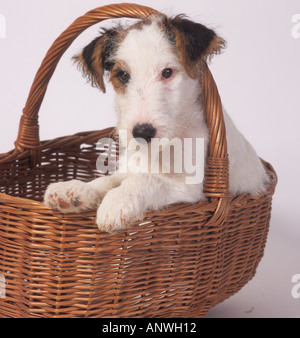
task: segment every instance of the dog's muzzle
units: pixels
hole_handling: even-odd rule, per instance
[[[156,129],[150,124],[137,124],[133,129],[132,133],[134,138],[137,139],[138,142],[140,138],[146,140],[147,143],[150,143],[152,138],[154,138],[156,134]]]

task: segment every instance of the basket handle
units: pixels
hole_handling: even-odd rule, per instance
[[[123,3],[110,5],[97,8],[88,12],[74,21],[55,41],[48,51],[35,77],[26,102],[20,121],[18,135],[15,145],[15,152],[19,153],[27,150],[31,150],[31,161],[33,166],[37,164],[40,153],[40,145],[38,116],[39,110],[47,89],[48,84],[61,57],[77,36],[89,27],[95,24],[107,19],[128,17],[129,18],[142,18],[154,13],[160,14],[159,12],[151,8],[145,6],[134,4]],[[220,198],[228,196],[228,183],[229,179],[228,166],[227,148],[225,126],[223,117],[221,101],[215,82],[207,66],[202,76],[202,88],[204,100],[204,105],[206,110],[208,127],[210,132],[210,147],[207,167],[205,173],[204,191],[207,197],[213,197]]]
[[[227,150],[226,130],[221,100],[217,86],[209,69],[206,64],[206,68],[202,74],[201,81],[202,93],[206,115],[207,124],[209,129],[209,153],[205,171],[204,188],[204,192],[207,197],[218,198],[229,197],[229,160]]]

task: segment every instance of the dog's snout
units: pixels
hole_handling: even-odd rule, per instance
[[[137,124],[133,129],[132,133],[134,138],[138,138],[145,139],[147,143],[150,143],[152,138],[154,138],[156,134],[156,129],[150,124]]]

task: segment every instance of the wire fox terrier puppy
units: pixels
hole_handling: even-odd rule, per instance
[[[155,210],[174,203],[195,203],[204,198],[202,181],[207,151],[209,139],[201,97],[201,90],[199,79],[203,64],[208,58],[222,49],[226,43],[213,30],[180,16],[169,18],[163,15],[151,15],[127,28],[120,26],[106,30],[88,45],[75,58],[83,72],[94,86],[105,92],[104,75],[107,74],[115,90],[118,113],[118,124],[116,130],[119,135],[121,145],[125,150],[120,156],[119,165],[128,169],[123,172],[119,170],[109,176],[104,176],[87,183],[76,180],[49,185],[45,194],[45,203],[48,207],[64,212],[75,212],[98,207],[96,222],[100,230],[111,232],[128,227],[134,220],[142,220],[146,210]],[[224,110],[230,168],[230,191],[233,195],[244,193],[258,194],[265,189],[268,177],[254,149],[236,128]],[[177,162],[183,162],[183,156],[175,156],[181,152],[185,155],[189,154],[191,163],[196,163],[195,173]],[[168,161],[161,161],[162,148],[176,144],[171,140],[177,140],[176,151],[169,151]],[[156,171],[144,170],[136,163],[145,161],[148,170],[150,164],[156,164]],[[168,140],[160,144],[160,150],[154,153],[152,145],[158,140]],[[195,145],[196,140],[203,140],[200,149]],[[184,141],[187,139],[191,141],[187,147]],[[202,172],[198,172],[198,166],[202,166]],[[200,155],[201,161],[196,161]]]

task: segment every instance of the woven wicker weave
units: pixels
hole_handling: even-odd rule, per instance
[[[51,46],[37,73],[21,118],[19,132],[14,150],[0,156],[0,275],[5,281],[5,298],[0,298],[0,317],[201,317],[206,315],[210,308],[237,292],[252,278],[263,255],[269,227],[272,197],[277,181],[276,175],[270,164],[263,162],[271,180],[267,192],[256,197],[245,195],[234,197],[228,193],[228,160],[226,146],[226,137],[220,98],[214,81],[208,67],[202,78],[203,93],[210,133],[210,153],[205,175],[205,192],[208,199],[192,205],[188,204],[173,205],[158,212],[148,212],[143,223],[134,223],[129,230],[119,232],[113,235],[100,232],[95,225],[95,210],[78,214],[63,214],[49,210],[41,203],[46,187],[53,182],[75,179],[86,181],[97,176],[95,161],[99,154],[94,146],[100,138],[110,136],[112,129],[88,132],[41,142],[39,138],[38,113],[50,79],[61,56],[77,36],[86,28],[105,19],[123,17],[141,18],[156,11],[143,6],[124,4],[101,7],[89,12],[76,20]]]

